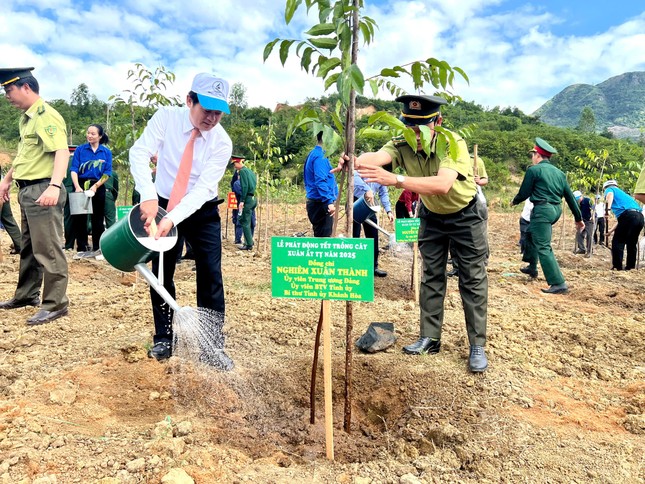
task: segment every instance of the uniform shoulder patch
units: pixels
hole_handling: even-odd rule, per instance
[[[49,125],[44,128],[45,131],[48,135],[53,137],[57,132],[57,127],[54,125]]]
[[[40,115],[44,114],[46,110],[44,104],[37,109],[37,114]]]

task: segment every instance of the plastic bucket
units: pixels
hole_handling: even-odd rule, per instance
[[[168,235],[157,240],[147,234],[143,227],[144,223],[141,219],[140,206],[137,204],[132,208],[127,216],[122,218],[115,224],[103,233],[100,240],[100,247],[103,257],[115,268],[125,272],[133,272],[137,264],[149,262],[153,257],[155,252],[164,252],[174,247],[177,241],[177,232],[176,227],[172,228]],[[160,207],[155,220],[158,224],[165,215],[166,211]]]
[[[363,196],[354,202],[353,209],[353,220],[358,223],[362,223],[372,214],[378,212],[380,208],[378,205],[374,206],[369,205]]]
[[[73,215],[77,215],[92,214],[92,203],[91,198],[87,197],[84,192],[69,192],[68,195],[70,214]]]

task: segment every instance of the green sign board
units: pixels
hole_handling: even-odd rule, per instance
[[[395,236],[397,242],[414,242],[418,241],[418,235],[420,224],[420,218],[404,218],[402,219],[396,219],[395,224]]]
[[[272,296],[278,298],[296,298],[361,301],[374,301],[374,271],[373,248],[374,241],[370,238],[354,239],[332,238],[272,237]]]
[[[117,206],[116,209],[117,220],[119,220],[128,215],[133,206]]]

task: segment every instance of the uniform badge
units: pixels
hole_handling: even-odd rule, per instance
[[[50,136],[54,136],[55,135],[57,131],[57,127],[54,125],[49,125],[44,128],[45,132]]]
[[[412,100],[409,104],[409,109],[412,110],[421,110],[421,102],[420,102],[416,100]]]

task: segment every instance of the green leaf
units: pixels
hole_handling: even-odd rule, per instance
[[[400,77],[396,70],[389,68],[384,68],[386,69],[382,69],[380,73],[380,76],[385,77],[393,77],[397,78]]]
[[[413,150],[413,151],[417,152],[417,142],[416,133],[410,128],[405,128],[403,131],[403,135],[405,139],[408,144]]]
[[[334,73],[325,80],[324,86],[325,92],[332,84],[336,83],[340,75],[340,73]]]
[[[369,27],[365,22],[361,22],[359,25],[360,30],[365,44],[369,44],[371,41],[371,33]]]
[[[296,55],[299,56],[300,56],[300,51],[302,47],[307,45],[307,42],[305,41],[300,41],[297,46],[296,51]]]
[[[351,51],[352,37],[352,33],[347,23],[343,22],[340,27],[339,31],[337,35],[340,40],[340,48],[342,52],[350,53]]]
[[[265,62],[271,53],[275,45],[275,44],[281,39],[277,38],[267,44],[264,49],[263,60],[263,62]]]
[[[284,66],[286,61],[288,57],[288,53],[291,46],[294,42],[294,40],[284,40],[281,42],[280,49],[280,59],[283,66]]]
[[[421,64],[418,62],[414,62],[411,67],[411,74],[412,76],[415,89],[416,89],[420,88],[423,84],[422,79],[422,73]]]
[[[331,50],[337,47],[337,38],[324,37],[322,38],[309,38],[308,41],[314,46],[321,49],[329,49]]]
[[[347,70],[347,75],[351,82],[351,86],[357,93],[362,95],[365,83],[365,80],[362,72],[357,64],[352,64]]]
[[[372,79],[369,81],[373,96],[374,97],[376,98],[378,94],[379,86],[378,88],[378,83],[373,79]]]
[[[333,122],[338,132],[341,133],[343,132],[343,123],[341,120],[338,112],[331,112],[330,114]]]
[[[432,149],[433,136],[434,136],[432,131],[429,127],[424,125],[419,126],[421,144],[423,149],[426,153],[430,153]]]
[[[310,67],[312,53],[314,52],[314,49],[310,47],[307,47],[304,52],[301,61],[301,65],[303,69],[307,72],[309,72],[309,65]]]
[[[312,28],[305,32],[306,35],[313,36],[318,36],[327,35],[335,32],[335,25],[331,23],[322,23],[312,27]]]
[[[324,78],[328,75],[329,71],[330,71],[337,67],[341,64],[341,59],[334,57],[325,60],[324,62],[321,62],[319,60],[318,77]]]
[[[287,0],[285,11],[285,18],[286,24],[289,24],[293,17],[302,0]]]
[[[466,81],[469,85],[469,79],[467,75],[462,69],[458,67],[454,67],[453,69],[461,75]]]

